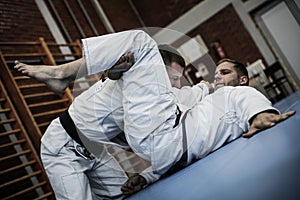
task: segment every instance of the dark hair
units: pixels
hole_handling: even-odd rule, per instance
[[[245,65],[232,59],[224,58],[225,59],[221,59],[217,64],[217,66],[222,63],[227,62],[234,64],[234,67],[236,71],[239,76],[246,76],[248,80],[247,81],[244,85],[249,85],[249,78],[248,71]]]
[[[165,64],[166,65],[171,65],[172,62],[174,62],[178,63],[181,67],[185,68],[185,61],[182,56],[181,56],[177,50],[169,45],[165,44],[160,44],[162,45],[158,45],[159,51],[162,57]]]

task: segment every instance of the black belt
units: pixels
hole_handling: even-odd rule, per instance
[[[80,138],[78,133],[79,131],[76,127],[72,119],[69,114],[68,109],[67,109],[60,115],[59,120],[63,127],[70,137],[83,147],[85,147]],[[185,124],[185,120],[187,113],[188,112],[186,112],[182,119],[183,123],[182,127],[183,139],[183,154],[179,161],[165,174],[169,174],[174,173],[187,166],[187,142]],[[176,127],[179,123],[182,112],[180,110],[178,106],[177,105],[177,110],[175,123],[173,127],[173,128]]]
[[[79,144],[83,146],[84,146],[78,134],[78,131],[72,119],[69,114],[68,109],[61,114],[59,118],[60,122],[61,123],[63,127],[72,139],[76,141]],[[182,113],[179,108],[177,105],[177,107],[176,118],[175,123],[173,127],[174,128],[179,124],[180,118]]]
[[[189,164],[187,163],[188,155],[187,142],[186,129],[185,120],[188,112],[187,112],[183,115],[182,120],[182,141],[183,145],[182,147],[183,153],[179,161],[176,162],[162,177],[170,175],[184,168]],[[181,116],[181,112],[180,110],[180,114]],[[178,122],[179,124],[179,120],[178,118]],[[176,120],[177,122],[177,119]]]
[[[179,108],[179,106],[177,106],[177,110],[175,114],[176,114],[175,124],[174,124],[173,128],[175,128],[179,123],[182,112]]]
[[[68,109],[61,114],[59,118],[60,122],[61,123],[63,127],[72,139],[74,140],[83,147],[85,147],[84,146],[79,136],[78,131],[72,119],[69,114]]]

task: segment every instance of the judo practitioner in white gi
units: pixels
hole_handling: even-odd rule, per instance
[[[213,94],[200,101],[192,106],[180,106],[178,97],[172,88],[156,43],[144,31],[127,31],[83,40],[84,58],[74,62],[72,66],[82,66],[87,69],[87,75],[107,70],[108,76],[114,69],[109,70],[117,61],[120,56],[127,52],[132,52],[134,56],[134,64],[119,68],[126,69],[118,81],[106,81],[100,84],[96,84],[83,94],[83,98],[75,98],[74,102],[69,109],[69,114],[80,134],[80,138],[87,138],[87,142],[83,141],[84,145],[98,157],[97,152],[93,152],[94,148],[88,148],[94,142],[113,144],[111,140],[124,130],[127,141],[131,148],[141,157],[150,161],[154,173],[160,175],[165,173],[182,158],[188,148],[185,163],[190,163],[192,159],[199,159],[228,142],[238,137],[243,133],[249,131],[245,136],[250,136],[260,129],[269,127],[293,114],[293,112],[282,114],[274,114],[275,110],[267,99],[253,88],[245,87],[225,87],[218,90]],[[51,162],[58,162],[58,157],[70,139],[64,130],[56,131],[52,127],[58,127],[52,124],[60,123],[58,119],[53,121],[46,133],[42,140],[42,157],[46,170],[50,171],[52,166]],[[42,80],[37,69],[20,64],[15,67],[28,75],[49,83],[57,80],[48,81]],[[106,100],[104,91],[109,87],[110,100]],[[121,99],[121,107],[116,106],[114,98]],[[257,122],[262,115],[266,122],[261,123]],[[72,181],[74,177],[67,177],[68,181]],[[129,54],[127,56],[131,61],[133,56]],[[51,140],[60,141],[54,145]],[[94,112],[87,108],[92,105]],[[55,169],[52,173],[58,173]],[[97,102],[102,100],[106,103]],[[121,109],[123,114],[119,114]]]
[[[207,96],[201,101],[196,102],[195,107],[202,110],[197,113],[197,109],[191,108],[188,112],[192,115],[202,115],[204,121],[208,122],[202,124],[193,123],[186,127],[187,131],[187,149],[188,159],[186,164],[190,164],[194,160],[202,159],[206,155],[243,134],[244,137],[249,137],[258,131],[275,125],[278,122],[285,119],[294,113],[293,111],[280,116],[276,114],[277,110],[270,106],[270,102],[253,88],[245,87],[249,85],[249,79],[246,67],[242,64],[236,61],[229,59],[220,60],[215,71],[214,84],[214,93]],[[148,184],[154,182],[150,179],[145,179],[145,177],[138,174],[129,178],[122,188],[124,194],[131,194],[140,190]],[[199,134],[189,130],[192,128],[199,129]],[[201,135],[206,132],[200,130],[207,130],[206,135]],[[232,87],[223,87],[226,86],[237,86],[236,88]],[[180,101],[188,104],[186,101]]]
[[[89,153],[86,149],[79,144],[70,137],[62,126],[59,119],[55,119],[48,128],[42,139],[41,152],[42,160],[57,199],[65,198],[74,199],[94,199],[123,198],[121,187],[128,177],[119,165],[117,161],[108,153],[104,145],[97,145],[97,158]],[[96,137],[107,130],[115,134],[119,134],[123,129],[122,125],[123,117],[122,100],[119,82],[108,79],[105,82],[99,81],[85,92],[76,98],[69,109],[80,110],[75,112],[85,120],[80,123],[87,127],[81,131],[93,131]],[[69,71],[63,70],[59,70],[54,66],[31,66],[27,75],[45,81],[55,92],[62,92],[69,83],[76,78],[77,72],[82,63],[67,63],[70,68],[66,67]],[[180,87],[180,77],[185,64],[183,58],[176,52],[170,54],[173,50],[169,47],[165,45],[160,45],[160,54],[163,54],[164,61],[168,67],[168,73],[170,80],[172,86]],[[209,92],[205,84],[201,83],[193,87],[186,88],[181,92],[189,93],[186,91],[192,89],[198,91],[188,96],[190,100],[197,101]],[[146,179],[154,181],[159,177],[154,175],[151,172],[146,174]],[[27,66],[19,63],[16,67],[23,71]],[[55,77],[53,79],[49,76],[56,73],[57,71],[62,80]],[[115,78],[119,75],[109,73],[111,78]],[[117,125],[110,126],[112,120],[116,121]],[[126,57],[122,56],[119,62],[123,62]],[[111,143],[106,137],[103,142]],[[94,121],[90,124],[86,121]],[[76,119],[72,121],[77,123]],[[111,111],[106,108],[110,107]]]

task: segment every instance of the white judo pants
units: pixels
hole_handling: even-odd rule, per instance
[[[41,144],[41,156],[44,167],[55,193],[56,199],[81,200],[110,199],[123,199],[124,197],[121,191],[121,187],[128,177],[119,164],[111,154],[109,154],[105,146],[102,145],[100,158],[90,157],[86,155],[83,148],[71,139],[63,129],[58,119],[55,119],[51,124],[47,131],[57,131],[69,138],[66,144],[62,146],[57,154],[53,154],[45,145]]]

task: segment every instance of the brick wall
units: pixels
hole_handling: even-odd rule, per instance
[[[54,40],[40,12],[34,0],[0,0],[0,42],[25,41],[31,41],[35,40],[39,37],[43,37],[49,41],[54,41]]]
[[[63,22],[64,26],[68,33],[71,39],[72,40],[68,42],[76,41],[74,40],[99,35],[106,34],[107,32],[98,15],[96,11],[90,1],[81,1],[86,10],[89,17],[94,25],[96,30],[97,30],[98,34],[94,33],[86,18],[77,1],[75,0],[68,0],[66,5],[64,1],[51,1],[61,21]],[[76,19],[79,25],[82,30],[83,34],[81,32],[74,21],[70,12],[68,9],[68,5],[69,6],[75,16]],[[53,17],[57,22],[59,20],[50,5],[48,1],[46,1],[46,2],[51,13]],[[61,28],[60,26],[61,30],[63,30],[62,26]]]
[[[153,0],[149,1],[145,0],[144,1],[138,0],[133,0],[133,2],[138,11],[146,26],[153,27],[164,27],[166,26],[170,23],[175,20],[190,9],[199,3],[204,0],[186,0],[182,1],[174,0]]]
[[[128,1],[129,0],[109,0],[111,1],[103,0],[99,0],[100,5],[102,6],[111,24],[116,32],[131,29],[138,28],[142,27],[142,25]]]
[[[263,57],[260,53],[256,45],[246,29],[243,24],[239,17],[232,6],[233,5],[229,5],[222,10],[214,16],[189,33],[187,34],[191,37],[194,37],[195,35],[200,34],[208,47],[210,51],[210,54],[216,63],[219,59],[214,50],[210,45],[213,42],[217,40],[220,42],[225,52],[227,57],[240,61],[244,64],[248,63],[252,63],[258,59],[263,59]]]
[[[135,13],[128,0],[109,0],[111,1],[103,0],[99,0],[99,2],[103,8],[105,12],[115,31],[119,31],[143,27],[143,22],[146,27],[164,27],[176,19],[203,0],[187,0],[183,1],[165,0],[154,0],[150,1],[146,0],[132,0],[132,4],[136,9],[138,13]],[[137,15],[141,18],[139,20]]]
[[[210,54],[215,61],[219,60],[214,50],[210,45],[213,42],[218,40],[223,47],[227,56],[240,61],[245,64],[250,63],[262,58],[261,54],[232,6],[229,5],[218,13],[196,28],[187,34],[192,37],[200,33],[210,50]],[[0,41],[33,41],[40,37],[44,37],[47,42],[55,41],[54,40],[34,0],[2,0],[0,3]],[[146,26],[150,26],[163,27],[200,2],[202,0],[189,0],[184,3],[180,1],[166,0],[160,1],[156,0],[152,1],[142,1],[132,0]],[[112,0],[112,1],[98,0],[103,8],[116,31],[121,31],[141,27],[141,24],[127,0]],[[52,1],[65,25],[65,26],[73,41],[83,37],[80,33],[66,7],[64,1]],[[85,34],[86,38],[95,35],[85,18],[76,0],[69,0],[68,2],[73,11],[76,13],[76,17]],[[107,32],[92,4],[88,1],[81,1],[86,9],[96,28],[99,35],[105,34]]]

